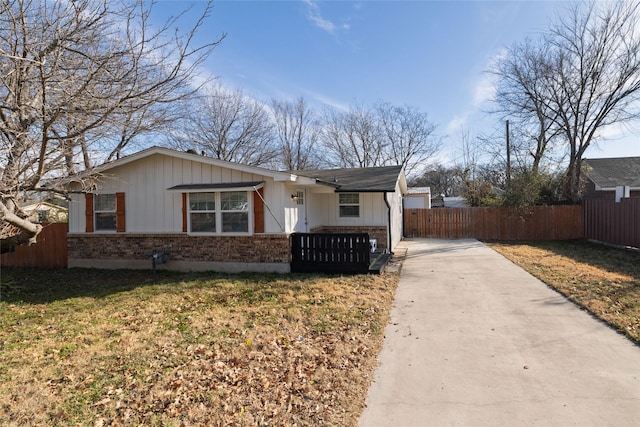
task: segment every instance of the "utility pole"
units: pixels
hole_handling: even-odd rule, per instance
[[[511,170],[510,141],[509,120],[506,120],[506,164],[507,162],[506,169],[507,185],[510,186],[511,180]]]

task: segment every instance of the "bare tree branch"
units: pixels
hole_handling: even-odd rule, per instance
[[[179,22],[180,15],[169,19],[157,29],[149,25],[153,3],[142,0],[122,1],[79,0],[75,1],[15,0],[0,2],[0,202],[5,209],[2,220],[23,230],[22,238],[14,241],[27,243],[35,239],[38,229],[28,225],[8,200],[23,200],[30,191],[41,191],[45,181],[49,191],[55,177],[91,168],[97,154],[102,160],[116,156],[137,137],[166,122],[168,117],[165,107],[192,95],[200,87],[194,83],[199,67],[224,36],[202,45],[194,45],[194,36],[203,25],[212,5],[207,4],[195,24],[184,32],[172,30]]]

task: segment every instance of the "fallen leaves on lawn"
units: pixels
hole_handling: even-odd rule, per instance
[[[111,426],[121,425],[302,426],[331,425],[356,426],[375,367],[398,278],[398,272],[375,276],[331,277],[301,276],[276,276],[266,279],[257,276],[208,278],[169,277],[168,283],[156,286],[141,286],[96,297],[89,295],[36,304],[1,302],[5,311],[0,332],[0,348],[7,363],[0,370],[0,422],[4,425],[28,425],[43,424]]]

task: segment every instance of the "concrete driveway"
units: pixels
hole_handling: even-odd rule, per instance
[[[408,250],[379,362],[360,423],[361,427],[457,426],[640,426],[640,348],[579,308],[535,278],[483,244],[473,239],[453,240],[426,239],[402,242]]]

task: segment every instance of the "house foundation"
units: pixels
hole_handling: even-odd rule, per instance
[[[67,238],[68,260],[68,267],[85,267],[114,269],[125,268],[143,269],[152,267],[150,255],[153,251],[163,251],[166,255],[166,263],[157,265],[157,269],[165,269],[181,271],[203,271],[207,270],[234,273],[244,271],[285,273],[290,271],[290,245],[289,236],[282,234],[257,234],[250,236],[192,236],[184,234],[69,234]]]

